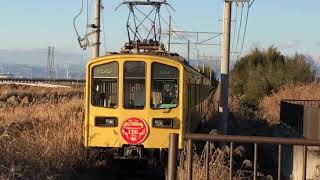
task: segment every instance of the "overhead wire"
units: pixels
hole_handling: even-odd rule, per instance
[[[191,42],[191,40],[183,35],[183,34],[178,33],[174,31],[171,32],[176,35],[177,38],[178,36],[179,40],[184,41]],[[190,47],[190,52],[193,57],[197,57],[197,52],[195,52],[195,50],[191,48]],[[161,18],[168,26],[169,24],[162,15]],[[173,18],[171,18],[174,23],[175,26],[178,27],[174,20],[173,19]],[[172,17],[172,15],[170,16]]]
[[[86,2],[86,28],[85,26],[86,32],[86,36],[88,34],[88,30],[89,16],[89,0],[86,0],[87,4]]]
[[[81,50],[81,62],[80,62],[83,68],[84,67],[85,67],[86,62],[84,58],[84,51],[85,51],[82,47]],[[83,27],[85,22],[84,21],[82,17],[81,23],[81,27]],[[84,68],[83,70],[85,70]]]
[[[235,15],[236,13],[234,23],[233,37],[232,44],[232,49],[235,53],[234,47],[235,45],[235,41],[236,33],[237,26],[238,22],[237,24],[238,12],[238,2],[236,2],[236,10]]]
[[[160,18],[164,21],[167,26],[169,26],[169,24],[165,18],[161,15],[160,14]],[[177,37],[181,40],[184,38],[180,37],[180,35],[174,31],[173,30],[174,35],[175,33]]]
[[[178,33],[174,31],[172,32],[181,40],[189,41],[191,40],[182,34]],[[193,57],[199,57],[199,53],[197,48],[196,50],[191,48],[190,48],[190,51]],[[179,27],[173,17],[168,7],[166,6],[165,6],[168,13],[172,18],[171,19],[174,25],[174,26]],[[215,36],[205,40],[200,43],[202,43],[206,42],[219,36],[223,34],[222,32],[221,34],[219,34]],[[166,24],[169,25],[169,23],[162,17],[161,17]],[[198,52],[195,52],[196,51]]]
[[[246,35],[247,27],[249,16],[249,12],[251,7],[254,2],[254,0],[251,1],[253,2],[249,3],[248,4],[247,12],[246,16],[245,25],[243,36],[241,47],[240,52],[238,55],[237,60],[238,60],[242,53],[244,45]]]
[[[184,40],[188,42],[192,41],[191,40],[183,35],[183,34],[178,33],[174,31],[173,32],[180,40]],[[168,7],[166,5],[165,7],[168,13],[171,17],[172,23],[173,21],[174,26],[179,27],[173,17]],[[195,57],[199,56],[198,55],[197,56],[198,52],[193,52],[196,50],[192,49],[190,50],[192,51],[190,51],[193,56]],[[161,17],[166,24],[169,25],[169,24],[161,15]]]
[[[83,0],[81,0],[81,8],[78,14],[74,17],[73,22],[73,26],[76,33],[78,37],[79,40],[81,38],[78,31],[76,27],[76,21],[78,17],[82,14],[83,10]]]
[[[240,37],[242,25],[243,16],[244,4],[242,4],[241,11],[241,13],[239,25],[239,29],[237,37],[236,48],[235,46],[236,50],[235,52],[239,51],[238,50],[238,48]]]
[[[102,13],[102,24],[103,38],[104,49],[104,53],[108,52],[107,51],[106,44],[106,32],[105,28],[104,13],[104,9],[103,4],[101,4],[101,8],[100,6]]]
[[[168,13],[172,18],[171,19],[173,23],[177,28],[178,26],[173,17],[168,7],[166,5],[165,7]],[[189,39],[184,36],[184,35],[176,33],[177,32],[174,32],[176,35],[188,41]]]
[[[253,1],[250,3],[249,2],[249,7],[251,7],[255,0],[251,0]]]

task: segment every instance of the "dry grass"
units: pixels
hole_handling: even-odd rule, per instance
[[[66,88],[58,87],[60,88],[40,87],[29,86],[15,85],[0,85],[0,107],[8,106],[9,105],[13,105],[40,104],[48,102],[49,103],[59,103],[63,101],[68,101],[73,98],[79,98],[83,97],[83,88],[72,88],[68,87]],[[23,103],[23,99],[28,99],[28,103]]]
[[[209,175],[210,179],[220,180],[229,179],[230,154],[230,150],[228,146],[226,146],[222,149],[218,148],[215,148],[213,144],[210,145],[209,160]],[[193,162],[193,179],[200,180],[205,179],[205,151],[202,151],[201,155],[197,155],[194,151]],[[251,179],[252,175],[252,162],[249,160],[244,160],[240,167],[236,168],[236,162],[233,162],[233,179],[239,180],[244,179]],[[244,152],[244,147],[240,146],[234,149],[233,154],[234,158],[242,157]],[[182,167],[178,167],[178,179],[182,180],[187,179],[186,175],[187,173],[186,169]],[[186,162],[183,167],[187,167]]]
[[[284,86],[280,88],[278,92],[274,93],[271,95],[263,98],[260,104],[259,109],[260,109],[259,114],[262,118],[270,122],[274,123],[278,123],[280,120],[280,105],[281,99],[285,99],[306,100],[319,100],[320,98],[320,84],[311,83],[306,85],[300,84],[302,85],[293,84]]]
[[[49,88],[6,85],[1,85],[0,91],[0,179],[69,179],[73,175],[76,168],[82,167],[86,167],[88,163],[85,158],[85,152],[81,145],[82,133],[83,111],[83,95],[82,88]],[[229,171],[229,159],[230,155],[228,145],[223,150],[212,146],[210,152],[210,175],[211,179],[228,179]],[[316,97],[314,91],[318,91],[319,98],[320,86],[308,85],[300,87],[300,91],[292,91],[292,96],[282,96],[289,94],[285,91],[292,90],[290,86],[282,88],[278,93],[264,99],[260,106],[266,105],[265,111],[270,112],[272,108],[277,108],[281,98],[288,98],[299,97],[303,92],[314,93],[312,99]],[[251,119],[255,112],[240,105],[239,99],[235,98],[230,98],[231,109],[235,119]],[[242,161],[234,162],[235,168],[234,179],[250,179],[252,171],[251,162],[242,158]],[[204,169],[205,156],[203,152],[194,156],[193,171],[194,179],[204,179]],[[216,100],[213,96],[205,105],[209,109],[214,109]],[[243,155],[243,147],[239,147],[234,150],[234,157],[240,157]],[[184,168],[179,167],[179,179],[185,179],[186,172]],[[218,114],[206,114],[205,118],[214,118]],[[22,103],[25,96],[29,100],[27,104]],[[8,103],[9,99],[13,97],[14,102]],[[249,128],[252,129],[260,129],[258,128]]]
[[[78,96],[82,93],[78,90],[34,87],[23,87],[1,86],[2,105],[0,112],[0,179],[45,179],[49,178],[54,179],[60,178],[72,174],[74,168],[79,167],[84,163],[85,156],[85,152],[81,145],[83,114],[83,99]],[[26,95],[32,98],[29,104],[20,105],[19,103],[10,104],[4,103],[8,97],[15,96],[17,100]],[[51,96],[55,94],[58,96]]]

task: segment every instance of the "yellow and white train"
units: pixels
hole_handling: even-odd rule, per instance
[[[179,134],[179,148],[183,149],[183,138],[185,133],[192,132],[198,128],[201,122],[201,118],[204,113],[201,105],[208,96],[211,90],[210,80],[177,54],[161,53],[123,53],[103,56],[93,59],[87,64],[86,71],[85,119],[84,128],[84,144],[86,148],[100,148],[113,151],[116,156],[124,158],[148,158],[151,152],[152,156],[159,154],[168,148],[169,142],[169,133],[175,133]]]

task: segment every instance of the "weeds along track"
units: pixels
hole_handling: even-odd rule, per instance
[[[83,94],[83,88],[51,88],[11,85],[1,85],[0,91],[0,179],[73,179],[82,175],[78,169],[90,169],[94,166],[92,160],[86,158],[86,153],[82,146],[82,125],[84,117]],[[211,148],[210,155],[210,175],[217,178],[226,176],[220,176],[228,173],[228,151],[224,149],[220,150],[215,148]],[[203,177],[204,159],[204,155],[199,155],[194,158],[194,163],[195,177],[200,179]],[[239,172],[234,176],[237,178],[247,177],[247,167],[240,163]],[[204,106],[210,112],[215,108],[213,102],[213,98],[207,101]],[[185,171],[180,167],[178,172],[180,179],[184,178]],[[212,118],[217,114],[206,114],[204,118]],[[119,176],[117,172],[121,173],[121,170],[113,172],[115,177]],[[90,173],[87,173],[88,177],[92,177]]]
[[[222,180],[229,179],[230,155],[230,148],[228,145],[222,148],[215,147],[214,144],[210,144],[209,149],[209,175],[210,179],[218,180]],[[234,149],[233,154],[237,162],[232,162],[234,167],[236,167],[235,171],[233,175],[233,179],[237,180],[248,179],[252,179],[252,171],[253,163],[249,160],[243,158],[245,151],[244,146],[238,146]],[[194,153],[193,160],[193,171],[192,173],[193,179],[200,180],[205,179],[205,158],[206,160],[205,150],[202,150],[201,153]],[[187,169],[186,171],[187,164],[186,160],[183,164],[183,167],[181,166],[178,167],[178,172],[177,172],[179,180],[183,180],[187,179]],[[194,151],[196,151],[196,146],[194,146]]]
[[[84,165],[85,153],[81,145],[83,115],[84,109],[81,89],[61,88],[48,88],[16,86],[0,86],[1,97],[0,120],[0,179],[45,179],[49,177],[58,178],[71,175],[74,169]]]
[[[70,100],[74,98],[83,99],[83,88],[60,87],[55,88],[49,87],[36,87],[32,86],[10,85],[0,85],[0,107],[17,106],[19,105],[24,106],[28,106],[36,104],[51,103],[55,104]]]
[[[282,99],[306,100],[319,100],[320,98],[320,83],[311,83],[307,84],[292,84],[286,85],[282,87],[276,92],[275,92],[269,96],[264,97],[261,101],[260,105],[259,106],[260,112],[259,112],[262,117],[268,121],[274,123],[279,123],[280,119],[280,104]]]

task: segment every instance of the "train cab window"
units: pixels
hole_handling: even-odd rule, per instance
[[[178,83],[179,72],[177,68],[170,66],[158,63],[153,63],[152,66],[152,75],[151,90],[152,88],[151,97],[151,108],[156,109],[161,109],[174,108],[178,106],[178,94],[179,90]]]
[[[131,109],[144,109],[145,105],[145,99],[146,95],[145,90],[146,92],[145,83],[145,79],[146,75],[145,70],[145,66],[146,66],[144,62],[126,62],[124,65],[124,108]]]
[[[118,63],[116,62],[112,62],[106,64],[98,65],[93,68],[92,90],[92,105],[100,107],[112,108],[116,108],[118,105]]]

